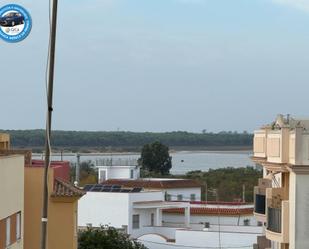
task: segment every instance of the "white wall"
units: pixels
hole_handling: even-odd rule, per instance
[[[289,228],[290,228],[289,234],[290,242],[290,249],[309,249],[309,214],[308,216],[309,210],[309,175],[297,175],[294,173],[290,173],[290,201],[289,199],[290,206],[290,224]]]
[[[171,195],[171,200],[176,201],[177,199],[177,195],[181,194],[182,196],[183,194],[183,201],[190,201],[190,196],[191,194],[195,194],[196,198],[196,201],[201,201],[201,188],[176,188],[172,189],[165,189],[166,193]]]
[[[142,236],[137,239],[150,249],[174,249],[178,248],[191,249],[196,249],[196,247],[219,248],[219,232],[214,232],[186,230],[176,230],[175,237],[176,239],[175,243],[168,243],[165,238],[155,234],[150,234]],[[259,233],[254,233],[244,232],[240,233],[234,232],[220,232],[221,247],[226,249],[238,247],[243,247],[247,249],[253,248],[253,244],[256,243],[257,236],[262,235]]]
[[[239,225],[241,226],[244,225],[244,220],[249,219],[250,221],[250,226],[257,226],[257,221],[253,214],[252,215],[240,216],[220,216],[220,218],[218,221],[218,216],[210,215],[191,215],[190,219],[190,223],[192,224],[196,224],[208,222],[211,224],[218,224],[219,220],[221,225]],[[184,222],[184,215],[182,214],[178,214],[164,213],[163,211],[163,219],[164,223],[180,223],[180,224]]]
[[[23,238],[24,202],[24,156],[0,156],[0,197],[1,201],[0,208],[0,220],[4,219],[16,213],[21,212],[22,216],[21,215],[22,222],[21,233]],[[23,248],[23,240],[21,240],[17,243],[14,244],[9,248],[14,249]]]
[[[87,226],[87,224],[92,224],[93,227],[98,227],[102,225],[109,225],[118,228],[122,228],[122,226],[127,226],[127,232],[130,234],[137,231],[132,231],[132,214],[140,214],[140,230],[145,226],[150,226],[150,220],[151,214],[155,211],[152,209],[133,209],[133,202],[158,201],[164,201],[164,194],[160,191],[155,191],[151,192],[128,193],[93,192],[87,192],[78,202],[78,226],[83,227]]]
[[[135,233],[136,234],[142,232],[135,229],[133,231],[132,224],[133,224],[132,219],[133,214],[139,214],[140,216],[140,229],[143,229],[144,226],[149,226],[150,224],[151,217],[151,213],[154,213],[155,215],[154,219],[156,220],[157,216],[156,211],[155,209],[134,209],[133,206],[134,202],[155,201],[164,201],[164,193],[161,191],[154,191],[152,192],[131,193],[130,192],[129,201],[129,219],[128,234],[132,234],[133,238]]]
[[[133,166],[99,166],[98,169],[98,176],[99,182],[102,177],[101,176],[101,172],[103,169],[106,173],[106,179],[104,180],[113,179],[135,179],[139,178],[140,171],[139,167]],[[131,170],[133,170],[133,178],[131,178]]]
[[[98,227],[102,225],[110,225],[117,228],[120,228],[124,225],[128,226],[129,218],[129,205],[128,207],[129,199],[129,195],[126,193],[113,193],[91,192],[87,192],[78,202],[78,226],[83,227],[90,223],[93,227]]]

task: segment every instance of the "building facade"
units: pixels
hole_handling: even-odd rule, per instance
[[[78,224],[80,228],[84,228],[88,226],[94,227],[98,227],[106,225],[114,227],[118,229],[122,229],[128,234],[135,238],[154,230],[155,228],[159,231],[164,225],[162,221],[163,219],[163,210],[174,208],[180,208],[185,210],[185,214],[182,220],[183,226],[189,227],[190,223],[190,207],[189,203],[173,202],[168,202],[164,201],[164,193],[161,191],[144,191],[140,189],[119,188],[117,185],[111,188],[106,188],[108,185],[86,185],[87,193],[79,201],[79,209]]]
[[[273,123],[265,126],[254,132],[254,152],[253,161],[263,166],[263,177],[254,191],[255,207],[255,215],[257,219],[265,224],[265,237],[260,238],[260,243],[255,244],[255,248],[290,249],[305,249],[309,248],[309,231],[308,227],[309,221],[308,215],[309,177],[309,120],[295,119],[289,116],[284,117],[280,114]]]
[[[0,206],[0,249],[10,248],[11,249],[23,249],[24,239],[24,157],[19,155],[8,155],[2,156],[1,154],[0,159],[0,188],[1,190],[0,195],[1,199]]]
[[[78,199],[85,194],[84,192],[73,186],[67,181],[69,178],[69,162],[52,162],[49,172],[48,185],[49,192],[48,207],[48,230],[47,248],[67,249],[77,249],[77,231]],[[25,232],[24,249],[39,249],[40,243],[41,217],[43,198],[43,176],[44,172],[43,161],[37,160],[25,167]]]

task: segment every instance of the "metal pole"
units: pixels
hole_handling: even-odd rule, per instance
[[[243,184],[243,191],[242,200],[244,204],[246,202],[245,197],[245,190],[246,192],[245,188],[245,184]]]
[[[205,200],[207,204],[208,201],[208,185],[206,180],[206,184],[205,189],[206,187],[205,192]]]
[[[47,91],[48,105],[48,110],[46,124],[46,130],[45,149],[46,153],[45,154],[44,181],[43,188],[43,205],[42,209],[41,232],[41,242],[40,249],[46,249],[47,234],[48,216],[48,198],[49,200],[48,191],[48,171],[50,163],[50,157],[51,151],[50,145],[51,125],[53,106],[53,94],[54,74],[55,54],[56,36],[57,14],[58,0],[53,0],[52,11],[51,29],[50,38],[49,54],[48,71],[49,75],[48,76],[48,87]]]
[[[80,154],[77,153],[77,161],[76,165],[75,178],[75,185],[77,186],[79,185],[80,177]]]

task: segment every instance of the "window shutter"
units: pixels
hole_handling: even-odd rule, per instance
[[[6,221],[4,220],[0,220],[0,249],[4,249],[6,247],[5,243],[6,239]]]
[[[12,244],[16,242],[16,214],[15,214],[11,216],[11,220],[10,233],[10,240],[11,244]]]

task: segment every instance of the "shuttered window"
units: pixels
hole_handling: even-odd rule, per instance
[[[10,246],[15,243],[16,243],[17,240],[21,239],[21,211],[17,213],[12,215],[4,219],[0,220],[0,249],[4,249]]]

